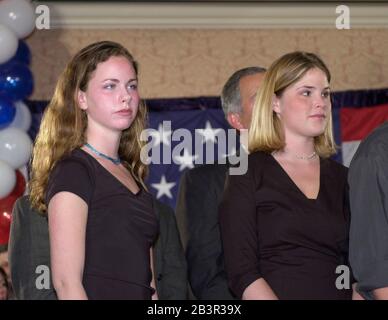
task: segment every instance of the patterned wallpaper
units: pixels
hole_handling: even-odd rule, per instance
[[[211,96],[219,95],[223,83],[234,70],[249,65],[269,66],[272,61],[284,53],[296,50],[312,51],[320,54],[331,70],[333,78],[332,87],[334,91],[353,89],[388,88],[388,29],[354,29],[348,30],[310,29],[293,29],[259,30],[235,29],[231,30],[219,29],[173,29],[157,30],[145,29],[141,30],[127,29],[121,30],[53,29],[36,31],[27,40],[32,52],[32,69],[35,79],[35,90],[31,99],[50,99],[58,76],[72,55],[81,48],[92,42],[107,39],[120,42],[126,46],[140,63],[140,88],[142,97],[153,98]]]

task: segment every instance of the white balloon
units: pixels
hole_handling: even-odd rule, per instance
[[[29,160],[31,155],[32,147],[32,142],[29,136],[23,131],[19,129],[15,128],[7,128],[0,131],[0,160],[2,160],[9,164],[12,168],[16,169],[26,164]]]
[[[18,169],[23,176],[27,184],[28,184],[29,178],[29,174],[27,165],[25,165],[23,166]],[[28,193],[28,187],[26,187],[23,195],[27,195]]]
[[[0,24],[0,64],[7,62],[10,59],[14,56],[17,50],[18,46],[18,40],[16,36],[9,28],[2,24]]]
[[[0,199],[5,197],[9,195],[11,193],[15,186],[16,182],[16,174],[14,169],[5,162],[0,160],[0,178],[1,176],[0,183]]]
[[[32,120],[30,111],[26,105],[21,101],[18,101],[14,103],[14,105],[16,109],[16,113],[14,118],[12,122],[7,126],[10,127],[18,128],[24,131],[28,131],[31,125]]]
[[[28,169],[27,165],[25,165],[19,168],[18,169],[25,179],[26,182],[29,181],[29,176]]]
[[[35,28],[35,14],[33,5],[29,1],[21,0],[2,0],[0,3],[0,22],[10,28],[17,36],[20,39],[27,37]]]

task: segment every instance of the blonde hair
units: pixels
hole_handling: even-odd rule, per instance
[[[61,75],[57,83],[54,94],[44,113],[32,153],[31,168],[31,179],[29,185],[31,205],[42,213],[47,212],[47,205],[45,201],[45,195],[50,173],[58,161],[75,149],[86,143],[85,131],[87,124],[87,117],[85,112],[79,108],[77,96],[79,90],[86,91],[90,79],[98,64],[107,60],[113,56],[123,56],[133,65],[137,76],[138,72],[138,66],[132,55],[120,44],[109,41],[103,41],[89,45],[77,53],[69,63]],[[147,173],[147,167],[140,161],[140,151],[145,143],[140,140],[140,135],[145,126],[147,112],[144,103],[140,102],[137,114],[131,126],[122,133],[118,152],[123,164],[133,175],[136,180],[145,188],[144,179]]]
[[[249,132],[249,152],[262,151],[269,153],[283,149],[285,146],[285,139],[281,123],[272,108],[274,94],[279,98],[288,87],[298,81],[310,70],[314,68],[318,68],[324,72],[329,83],[331,79],[330,71],[322,60],[316,55],[312,53],[296,51],[285,55],[274,61],[266,73],[264,79],[257,96],[252,114],[252,120]],[[325,158],[328,157],[336,152],[336,147],[333,136],[332,115],[330,111],[326,128],[322,134],[314,138],[315,149],[318,155]]]

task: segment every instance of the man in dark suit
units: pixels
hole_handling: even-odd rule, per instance
[[[174,212],[171,207],[155,199],[154,203],[156,211],[159,217],[160,232],[154,247],[154,263],[155,279],[159,300],[184,300],[188,298],[188,289],[187,266]]]
[[[185,251],[188,268],[190,286],[193,293],[197,299],[217,300],[222,299],[233,299],[232,293],[229,291],[226,278],[218,220],[218,207],[222,194],[228,168],[228,164],[212,164],[196,167],[183,173],[180,181],[176,211],[177,221]],[[249,128],[252,109],[255,99],[257,90],[264,76],[265,69],[258,67],[249,67],[237,71],[229,78],[223,88],[221,96],[222,105],[225,116],[231,127],[240,130]]]
[[[39,300],[55,300],[57,297],[52,285],[51,278],[45,280],[45,271],[50,277],[50,252],[48,226],[47,218],[41,215],[31,207],[27,195],[18,199],[14,206],[9,245],[9,261],[16,299]],[[154,203],[160,225],[160,234],[155,244],[154,251],[154,263],[155,281],[159,298],[163,300],[176,300],[187,299],[188,292],[187,283],[187,268],[173,210],[155,199]]]

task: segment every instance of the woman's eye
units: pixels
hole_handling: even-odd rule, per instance
[[[325,99],[326,98],[330,96],[330,92],[328,90],[327,92],[323,92],[322,95]]]
[[[104,87],[104,89],[113,89],[115,86],[115,84],[106,84]]]
[[[305,91],[303,91],[302,94],[304,96],[310,96],[311,95],[311,91],[307,90]]]
[[[127,88],[129,89],[127,90],[135,90],[139,87],[138,86],[137,84],[129,84]]]

